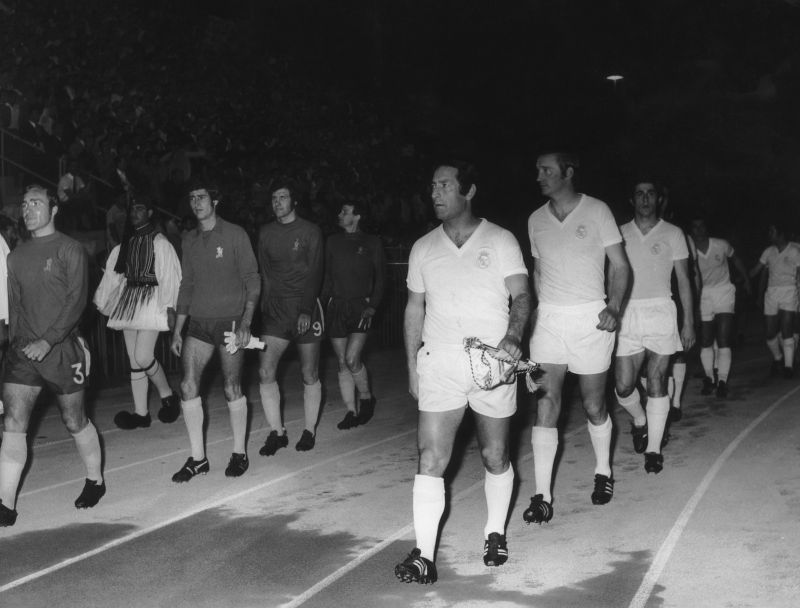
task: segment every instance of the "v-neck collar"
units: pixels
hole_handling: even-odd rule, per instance
[[[444,229],[444,225],[442,223],[439,227],[441,238],[443,238],[449,247],[458,255],[462,255],[465,250],[468,249],[475,238],[477,233],[482,230],[486,220],[479,217],[480,221],[478,225],[461,247],[458,247],[447,234]]]
[[[585,196],[580,193],[580,198],[577,204],[563,219],[559,219],[554,210],[554,206],[551,199],[547,203],[547,210],[551,218],[556,224],[563,227],[569,223],[571,217],[575,215],[577,210],[584,204]]]
[[[659,228],[663,221],[660,217],[659,220],[652,227],[647,233],[642,232],[642,231],[638,225],[635,220],[631,220],[638,234],[641,241],[645,240]]]

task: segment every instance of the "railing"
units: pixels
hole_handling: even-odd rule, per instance
[[[130,368],[122,331],[106,329],[107,318],[90,306],[83,328],[93,356],[92,372],[93,380],[98,386],[106,386],[120,383],[129,377]],[[403,345],[403,314],[407,297],[405,282],[407,271],[407,262],[390,262],[387,267],[386,294],[376,316],[376,323],[373,339],[380,347],[397,347]],[[162,332],[157,342],[155,354],[163,367],[168,373],[177,373],[182,369],[179,359],[172,354],[169,348],[170,337],[168,332]]]

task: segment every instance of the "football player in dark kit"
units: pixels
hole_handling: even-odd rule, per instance
[[[379,237],[362,232],[359,226],[364,214],[363,205],[359,203],[343,204],[338,217],[339,223],[345,232],[330,236],[326,244],[325,267],[325,279],[322,291],[322,300],[327,303],[326,320],[327,332],[338,360],[338,378],[340,390],[347,412],[343,420],[338,423],[338,428],[344,430],[368,423],[374,412],[375,399],[370,390],[368,373],[361,357],[374,316],[383,294],[385,282],[385,259],[383,247]]]
[[[93,508],[106,492],[102,471],[102,455],[97,431],[85,412],[85,391],[90,371],[90,355],[78,330],[78,324],[87,302],[88,290],[88,255],[80,243],[56,230],[54,221],[59,208],[54,194],[41,185],[31,185],[26,190],[21,208],[23,222],[33,238],[19,244],[8,257],[9,323],[10,342],[4,376],[5,430],[0,451],[0,526],[12,526],[16,520],[16,495],[28,454],[26,436],[31,415],[42,388],[46,386],[55,394],[64,424],[72,436],[86,469],[86,483],[75,503],[76,508]]]

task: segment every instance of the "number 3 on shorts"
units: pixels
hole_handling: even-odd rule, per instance
[[[73,378],[76,384],[83,384],[85,380],[85,376],[82,370],[83,364],[79,362],[71,365],[74,371]]]

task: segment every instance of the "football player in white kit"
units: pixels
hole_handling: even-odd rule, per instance
[[[510,419],[516,410],[516,381],[500,384],[492,388],[479,386],[463,341],[471,336],[499,349],[498,357],[514,362],[521,358],[521,340],[530,314],[530,293],[527,272],[519,245],[511,232],[472,214],[472,201],[476,191],[474,165],[460,161],[452,161],[437,168],[431,184],[435,215],[443,224],[417,240],[410,253],[407,282],[408,300],[403,321],[409,374],[409,391],[419,404],[418,434],[419,464],[413,487],[413,515],[416,545],[407,558],[395,567],[395,575],[404,582],[433,583],[437,578],[434,556],[440,521],[445,507],[444,473],[450,459],[456,435],[468,405],[473,412],[482,459],[485,469],[485,492],[487,507],[483,560],[486,566],[501,566],[508,558],[505,529],[513,488],[514,473],[509,458]]]
[[[700,301],[701,329],[701,344],[700,357],[705,376],[700,394],[709,395],[716,389],[717,398],[725,398],[728,394],[728,380],[731,367],[736,289],[730,278],[729,266],[731,262],[744,279],[744,290],[750,293],[750,283],[745,266],[728,241],[710,236],[704,218],[694,218],[690,223],[690,252],[697,266],[701,284]],[[716,369],[716,384],[714,375]]]
[[[633,418],[632,432],[635,452],[645,454],[645,471],[658,473],[663,469],[662,441],[670,409],[670,400],[667,394],[667,378],[670,360],[681,344],[686,351],[695,343],[693,294],[688,260],[689,254],[685,235],[680,228],[658,217],[659,189],[655,179],[645,178],[635,183],[632,200],[634,219],[620,227],[626,252],[633,271],[631,293],[622,318],[618,336],[615,370],[616,398]],[[671,276],[674,269],[683,313],[683,325],[679,334],[676,305],[671,297]],[[646,365],[647,389],[646,409],[642,407],[636,385],[642,365]]]
[[[555,150],[537,158],[537,181],[547,202],[532,213],[527,223],[534,263],[534,286],[539,301],[530,344],[530,358],[540,364],[543,372],[532,439],[536,492],[523,516],[527,523],[542,523],[550,520],[553,515],[551,487],[553,467],[558,447],[557,423],[561,412],[563,383],[567,370],[577,374],[584,407],[588,418],[588,429],[596,460],[592,503],[601,506],[612,499],[614,482],[610,462],[612,423],[606,409],[605,396],[606,384],[619,316],[630,277],[630,268],[615,219],[609,208],[604,202],[576,191],[574,182],[580,162],[575,155]],[[608,293],[606,298],[605,258],[609,260]]]
[[[766,272],[766,290],[764,294],[764,313],[765,317],[767,345],[773,357],[771,372],[774,376],[780,374],[782,368],[784,377],[792,379],[795,346],[793,335],[793,326],[798,307],[798,270],[800,266],[800,245],[789,241],[783,227],[777,224],[772,224],[767,228],[771,244],[762,254],[759,261],[749,274],[751,278]]]

